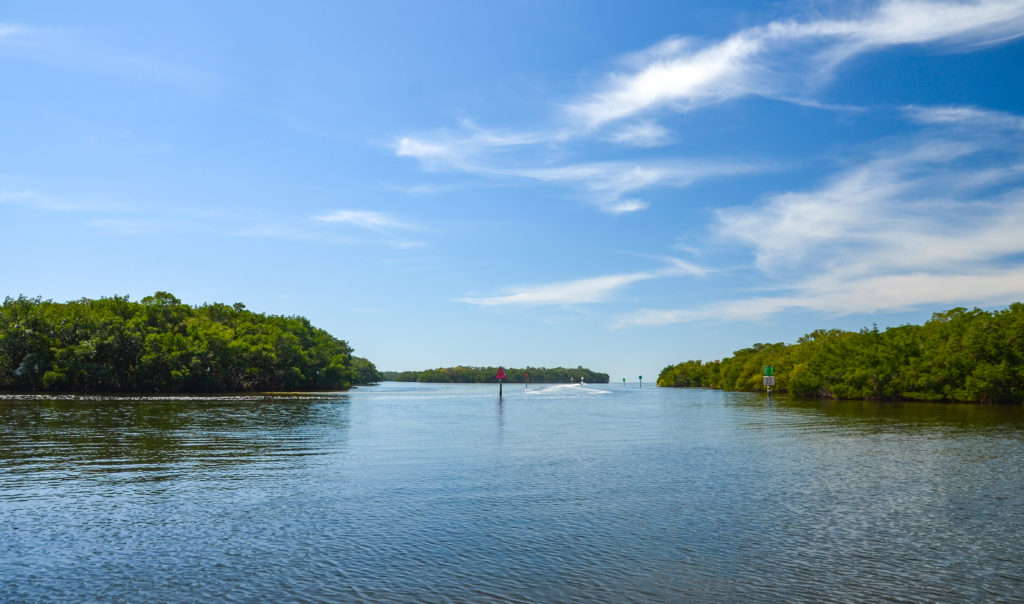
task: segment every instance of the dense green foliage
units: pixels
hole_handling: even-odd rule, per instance
[[[850,399],[959,401],[995,403],[1024,403],[1024,304],[1015,303],[1004,310],[990,312],[957,308],[936,314],[923,325],[905,325],[880,332],[876,329],[851,332],[836,330],[818,330],[804,336],[795,344],[756,344],[720,361],[689,361],[664,368],[658,378],[658,386],[705,387],[748,391],[761,389],[763,368],[768,365],[774,366],[776,383],[773,390],[799,396]]]
[[[85,392],[207,392],[298,390],[336,390],[380,380],[380,375],[370,361],[354,356],[348,344],[313,326],[303,317],[270,316],[246,311],[243,305],[209,304],[191,308],[169,293],[159,292],[134,303],[122,296],[60,303],[33,298],[6,298],[0,310],[0,391]]]
[[[423,371],[383,372],[383,378],[389,381],[412,382],[473,383],[496,382],[497,367],[470,367],[456,366],[456,367],[432,369]],[[588,383],[606,383],[610,380],[608,374],[594,372],[581,366],[574,369],[558,368],[544,368],[528,367],[524,369],[505,369],[507,383],[524,383],[528,372],[530,383],[560,383],[579,382],[581,377]]]

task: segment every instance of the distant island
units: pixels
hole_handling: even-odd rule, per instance
[[[772,366],[775,380],[773,392],[786,392],[796,396],[844,399],[907,400],[1018,404],[1024,402],[1024,304],[1017,302],[1002,310],[988,312],[978,309],[956,308],[935,314],[923,325],[905,325],[880,331],[876,327],[855,332],[836,330],[818,330],[801,337],[796,344],[756,344],[719,361],[704,362],[693,360],[665,367],[658,377],[658,385],[668,387],[707,387],[728,390],[753,391],[762,389],[763,367]]]
[[[413,382],[460,383],[487,383],[496,382],[497,367],[456,366],[445,368],[431,369],[419,371],[383,371],[382,376],[385,381]],[[599,373],[580,367],[574,369],[558,368],[527,367],[523,369],[504,368],[507,383],[560,383],[579,382],[581,378],[587,383],[609,383],[609,374]]]
[[[122,296],[59,303],[38,298],[6,298],[0,310],[0,391],[12,392],[137,393],[201,393],[267,391],[331,391],[381,381],[381,375],[370,361],[353,355],[349,344],[314,326],[304,317],[268,315],[247,311],[242,303],[189,306],[168,292],[158,292],[135,303]]]

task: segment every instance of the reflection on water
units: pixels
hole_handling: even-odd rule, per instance
[[[32,397],[9,397],[0,400],[0,466],[8,482],[20,476],[28,493],[40,484],[54,481],[55,487],[70,474],[105,474],[107,480],[132,482],[163,480],[199,467],[228,467],[270,459],[276,465],[292,456],[321,455],[334,451],[342,444],[347,421],[344,395],[275,397],[221,397],[106,399],[96,397],[51,399]]]
[[[973,430],[1005,429],[1018,430],[1024,427],[1024,417],[1019,406],[990,405],[951,403],[856,401],[813,401],[784,399],[779,405],[783,408],[821,413],[833,418],[853,420],[853,423],[880,424],[897,424],[906,429],[929,429],[937,427],[947,427],[954,430]]]
[[[0,601],[562,601],[865,601],[885,599],[920,601],[1019,600],[1024,588],[1024,411],[1021,407],[804,401],[704,390],[639,389],[607,385],[507,387],[501,400],[491,385],[386,384],[331,396],[112,400],[0,399]]]

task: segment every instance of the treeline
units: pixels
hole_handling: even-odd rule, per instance
[[[951,401],[994,403],[1024,403],[1024,304],[1014,303],[1006,309],[992,312],[956,308],[935,314],[923,325],[906,325],[879,332],[877,328],[851,332],[836,330],[818,330],[804,336],[795,344],[759,344],[735,352],[732,357],[710,362],[689,361],[664,368],[658,378],[658,386],[679,387],[702,387],[751,391],[761,389],[764,366],[774,366],[775,391],[806,397],[853,399]]]
[[[457,366],[453,367],[404,372],[386,371],[382,373],[384,380],[404,382],[474,383],[484,383],[495,382],[498,367],[473,367]],[[579,382],[582,377],[585,382],[594,383],[608,383],[609,374],[599,373],[580,367],[574,369],[526,367],[525,369],[505,369],[506,377],[505,383],[523,383],[527,381],[526,374],[529,374],[529,383],[560,383]]]
[[[370,361],[352,355],[350,346],[301,317],[273,316],[250,312],[243,305],[207,304],[193,308],[167,292],[160,292],[133,303],[126,296],[58,303],[38,298],[6,298],[0,310],[0,391],[135,393],[139,392],[190,393],[256,391],[314,391],[333,390],[380,381],[381,375]]]

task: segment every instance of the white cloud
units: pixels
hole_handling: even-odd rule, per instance
[[[1024,118],[1010,113],[989,110],[966,106],[941,106],[937,107],[917,106],[907,106],[904,111],[910,118],[921,123],[927,124],[977,126],[1000,128],[1015,130],[1024,130]]]
[[[620,214],[629,213],[645,209],[650,206],[648,203],[637,199],[627,199],[620,201],[611,203],[605,207],[606,211],[613,214]]]
[[[748,320],[752,321],[759,320],[784,310],[795,306],[792,298],[776,297],[758,297],[748,299],[727,301],[690,309],[644,309],[623,316],[615,323],[615,327],[638,326],[657,326],[678,323],[693,322],[709,320],[724,321]]]
[[[648,204],[640,199],[624,197],[640,191],[664,187],[682,188],[701,180],[722,176],[743,174],[764,170],[767,166],[731,161],[677,159],[628,162],[602,162],[560,166],[555,168],[528,169],[508,172],[511,174],[540,181],[557,183],[574,186],[584,190],[589,201],[603,210],[612,213],[630,212],[645,208]]]
[[[914,272],[866,277],[862,279],[839,282],[827,277],[811,280],[804,284],[805,294],[794,301],[806,308],[824,312],[842,314],[910,309],[923,305],[929,306],[961,303],[981,305],[1007,303],[1024,298],[1024,267],[1016,266],[1010,268],[974,271],[967,273]]]
[[[649,116],[658,110],[685,111],[747,95],[763,95],[787,102],[841,112],[861,109],[820,103],[810,94],[834,76],[837,66],[855,56],[897,45],[916,44],[942,45],[946,50],[969,50],[1024,35],[1024,3],[1020,0],[937,1],[891,0],[866,9],[847,8],[848,17],[779,21],[739,31],[723,39],[710,41],[673,37],[622,59],[623,70],[605,76],[595,90],[567,104],[556,128],[516,131],[486,130],[465,119],[460,131],[403,136],[392,143],[397,156],[416,158],[428,170],[449,169],[491,178],[521,178],[559,184],[574,189],[597,208],[612,214],[635,212],[650,206],[637,193],[659,187],[685,187],[702,178],[740,174],[762,169],[747,162],[696,163],[692,160],[565,161],[567,143],[589,138],[635,149],[669,144],[674,134]],[[942,123],[973,120],[1000,120],[1007,116],[968,108],[908,108],[906,112],[919,122]],[[834,217],[823,216],[821,226],[826,229]]]
[[[319,222],[348,224],[377,233],[384,237],[376,243],[400,250],[408,250],[424,247],[424,242],[394,238],[394,231],[415,231],[420,229],[416,226],[400,220],[388,214],[379,212],[360,210],[338,210],[315,218]]]
[[[497,296],[460,298],[456,301],[482,306],[499,306],[512,305],[525,306],[590,304],[606,301],[617,291],[637,282],[674,276],[688,275],[699,276],[707,272],[703,269],[690,263],[674,258],[666,258],[669,266],[656,271],[631,273],[601,276],[557,283],[509,288],[506,293]]]
[[[601,91],[568,107],[569,114],[580,118],[589,126],[595,127],[611,121],[635,115],[650,108],[672,104],[681,109],[689,108],[699,103],[717,101],[751,92],[748,82],[752,76],[750,59],[762,49],[763,41],[745,32],[700,49],[695,49],[692,44],[676,39],[671,39],[656,46],[650,54],[652,60],[632,73],[611,75]]]
[[[460,168],[467,172],[489,177],[523,179],[556,184],[580,190],[586,201],[611,214],[617,214],[637,211],[648,207],[649,203],[634,196],[637,192],[665,187],[682,188],[710,178],[746,174],[770,169],[768,164],[727,160],[658,159],[654,160],[617,161],[569,164],[552,167],[471,166],[463,163]]]
[[[387,232],[395,229],[406,230],[415,228],[414,226],[407,224],[384,213],[360,210],[338,210],[328,214],[316,217],[316,220],[324,222],[349,224],[377,232]]]
[[[662,108],[681,111],[753,93],[787,100],[830,78],[838,65],[854,56],[894,45],[939,43],[948,45],[971,46],[994,44],[1024,35],[1024,4],[1018,0],[983,0],[976,2],[927,2],[895,0],[879,4],[875,10],[859,18],[777,22],[741,31],[725,39],[701,45],[695,41],[674,37],[630,58],[628,71],[609,75],[599,90],[569,105],[568,112],[590,128]]]
[[[406,240],[387,240],[382,243],[390,247],[401,250],[409,250],[422,248],[426,246],[425,242]]]
[[[935,2],[915,0],[895,0],[881,3],[877,11],[865,19],[835,23],[836,33],[845,33],[860,44],[864,49],[899,44],[914,44],[939,42],[972,45],[997,43],[1024,36],[1024,5],[1018,0],[984,0],[968,2],[957,1]]]
[[[504,132],[480,128],[469,120],[461,120],[462,130],[455,133],[443,131],[423,135],[399,137],[391,144],[397,156],[416,158],[429,168],[451,167],[472,172],[489,172],[488,168],[474,164],[473,159],[508,150],[560,142],[568,138],[567,131],[535,132]]]
[[[1024,266],[974,273],[941,274],[919,273],[880,276],[839,282],[829,279],[815,279],[799,285],[791,295],[761,296],[715,303],[694,308],[669,310],[645,309],[620,317],[615,327],[638,326],[652,326],[703,321],[757,321],[788,311],[810,311],[830,315],[909,310],[916,308],[955,305],[1001,306],[1024,299]]]
[[[459,144],[446,144],[439,142],[433,142],[411,137],[402,137],[396,141],[395,148],[396,154],[401,157],[414,157],[425,161],[429,161],[439,159],[451,160],[459,156],[458,152],[459,148]]]
[[[630,146],[645,147],[652,147],[664,145],[672,142],[672,137],[667,129],[651,121],[643,121],[634,124],[630,124],[613,133],[608,137],[610,141]]]
[[[567,130],[539,131],[532,132],[510,131],[500,131],[480,127],[471,120],[464,119],[459,122],[463,129],[471,134],[470,140],[477,145],[486,147],[499,148],[523,146],[549,143],[567,140],[571,133]]]
[[[893,145],[848,168],[815,190],[781,193],[751,205],[717,211],[717,233],[726,244],[750,246],[763,279],[776,283],[776,294],[724,301],[711,306],[681,309],[647,309],[621,317],[620,325],[650,325],[711,319],[756,319],[788,310],[805,310],[834,314],[867,313],[949,304],[1006,304],[1024,297],[1024,131],[1015,130],[1018,116],[969,108],[914,108],[911,117],[938,127],[910,144]]]
[[[429,140],[404,136],[395,143],[396,155],[417,158],[426,168],[435,170],[447,168],[491,178],[508,179],[522,179],[558,184],[582,191],[586,201],[611,214],[627,213],[645,209],[649,203],[631,196],[637,192],[662,187],[685,187],[707,178],[750,173],[767,169],[767,165],[730,160],[667,159],[573,163],[538,167],[528,162],[494,159],[487,155],[487,149],[527,146],[542,140],[538,135],[501,135],[480,131],[461,138],[443,134]],[[658,136],[658,127],[652,124],[641,124],[649,136]]]
[[[840,257],[856,250],[862,256],[866,250],[901,251],[900,258],[917,257],[913,250],[904,250],[900,244],[914,237],[940,233],[945,237],[973,222],[980,208],[976,199],[957,201],[952,196],[966,189],[977,169],[960,162],[980,151],[981,147],[969,141],[951,141],[929,138],[910,148],[887,151],[839,175],[823,188],[815,191],[786,193],[773,196],[763,206],[726,208],[716,212],[718,234],[755,247],[758,268],[766,271],[797,267],[806,260],[820,263],[824,257],[845,263]],[[888,258],[883,263],[889,266],[898,259]]]
[[[601,302],[605,300],[614,292],[632,283],[653,278],[650,273],[635,273],[604,276],[551,284],[514,288],[507,294],[488,297],[472,297],[462,298],[457,301],[482,306],[521,305],[566,305]]]

